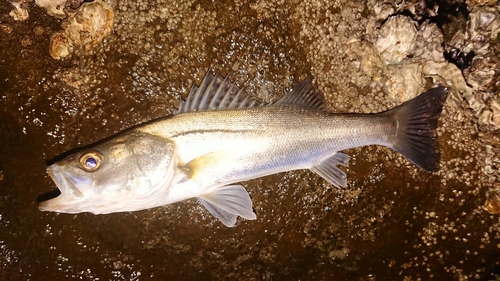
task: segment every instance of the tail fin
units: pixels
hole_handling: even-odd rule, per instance
[[[387,113],[392,115],[397,121],[398,126],[396,136],[392,144],[392,148],[403,155],[415,164],[425,170],[429,172],[437,170],[440,158],[440,153],[438,148],[436,128],[438,119],[442,110],[443,105],[446,100],[448,93],[447,89],[443,87],[436,87],[401,105],[391,110]]]

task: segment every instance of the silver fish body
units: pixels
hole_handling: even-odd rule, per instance
[[[195,173],[189,177],[204,186],[225,185],[290,170],[309,169],[333,156],[339,155],[338,151],[360,146],[373,144],[390,145],[389,136],[394,135],[396,126],[389,116],[351,115],[334,115],[304,108],[289,106],[269,106],[240,110],[205,111],[194,114],[179,114],[170,119],[151,124],[139,129],[143,132],[170,140],[177,144],[176,154],[183,163],[184,167]],[[336,185],[345,186],[345,181],[338,181]]]
[[[300,169],[310,169],[335,186],[347,186],[347,177],[338,165],[347,166],[350,157],[340,152],[350,148],[373,144],[387,146],[401,153],[424,170],[432,171],[437,168],[439,160],[435,129],[447,92],[445,88],[437,87],[404,104],[389,111],[377,114],[333,114],[324,109],[323,95],[307,79],[297,85],[293,91],[274,104],[268,105],[259,104],[222,76],[208,73],[199,87],[193,87],[186,101],[181,103],[175,115],[137,127],[115,138],[69,157],[49,167],[48,171],[61,192],[61,196],[41,203],[40,209],[67,213],[90,212],[97,214],[145,209],[172,203],[195,197],[215,216],[228,226],[233,226],[238,215],[247,219],[255,219],[249,194],[238,182],[286,171]]]

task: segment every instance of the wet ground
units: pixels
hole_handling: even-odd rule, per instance
[[[75,53],[69,58],[54,61],[49,54],[50,35],[61,28],[61,21],[48,15],[31,1],[24,1],[22,5],[29,13],[29,19],[20,22],[9,15],[12,5],[5,1],[0,3],[0,252],[0,280],[391,280],[498,280],[500,273],[500,217],[484,210],[486,191],[495,186],[498,164],[487,164],[498,151],[498,130],[478,125],[478,118],[459,94],[450,97],[440,120],[439,138],[442,154],[440,170],[432,175],[420,170],[389,149],[372,146],[346,151],[353,158],[346,171],[349,181],[346,189],[334,188],[309,171],[295,171],[244,182],[253,200],[257,221],[239,221],[235,228],[226,228],[193,200],[144,211],[106,215],[41,213],[37,207],[37,197],[56,188],[45,172],[47,161],[71,149],[94,142],[146,121],[171,114],[181,97],[185,97],[192,83],[199,83],[207,69],[220,70],[261,100],[274,102],[301,79],[310,74],[325,94],[332,112],[378,112],[394,106],[400,101],[389,98],[383,82],[360,70],[356,59],[349,55],[349,44],[370,35],[367,27],[378,17],[383,3],[347,1],[204,1],[107,1],[114,10],[115,20],[112,33],[94,49]],[[462,13],[451,18],[455,24],[440,24],[446,41],[451,29],[464,28],[468,13]],[[478,4],[472,1],[455,7],[468,11]],[[497,98],[496,87],[482,91]],[[384,5],[391,7],[397,5],[388,0]],[[385,21],[381,16],[376,27]]]

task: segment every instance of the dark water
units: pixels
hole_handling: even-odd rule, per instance
[[[186,96],[192,82],[199,82],[207,68],[223,69],[251,92],[263,99],[276,100],[293,82],[315,70],[308,46],[317,42],[302,41],[295,7],[298,3],[289,1],[267,8],[255,8],[259,1],[241,5],[232,1],[179,3],[180,9],[174,13],[185,21],[184,25],[168,23],[168,19],[176,20],[172,15],[139,21],[149,7],[124,1],[117,4],[129,9],[116,13],[116,29],[96,53],[61,61],[52,60],[47,52],[50,34],[59,28],[60,23],[29,3],[30,19],[18,23],[8,16],[12,6],[6,2],[0,3],[0,22],[13,28],[11,32],[0,31],[0,280],[335,280],[493,280],[500,272],[500,218],[483,210],[484,192],[490,185],[480,170],[481,148],[471,116],[464,113],[466,120],[455,118],[453,113],[462,109],[447,105],[441,119],[442,164],[438,173],[430,174],[419,170],[386,148],[369,147],[348,151],[352,158],[350,167],[346,169],[350,185],[345,189],[332,188],[316,175],[306,171],[289,172],[243,183],[253,199],[257,221],[239,221],[235,228],[226,228],[193,200],[144,211],[106,215],[41,213],[37,207],[37,197],[56,188],[45,172],[46,161],[70,149],[97,141],[136,124],[172,113],[179,96]],[[336,92],[342,92],[335,77],[314,77]],[[216,24],[203,21],[211,10]],[[337,7],[329,12],[340,14],[343,8]],[[44,32],[39,36],[34,27],[42,27]],[[136,23],[127,33],[123,28]]]

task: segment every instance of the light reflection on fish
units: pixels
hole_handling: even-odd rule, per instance
[[[308,169],[316,173],[333,185],[343,187],[347,184],[346,175],[337,165],[348,166],[349,156],[340,152],[346,149],[368,145],[381,145],[389,147],[399,152],[422,169],[432,171],[437,169],[440,156],[436,139],[437,120],[447,96],[447,90],[442,87],[436,87],[391,110],[376,114],[337,114],[326,111],[322,94],[313,86],[309,78],[303,81],[275,104],[265,105],[257,102],[220,74],[212,75],[209,71],[199,87],[193,86],[186,101],[182,102],[174,115],[129,130],[108,141],[70,156],[48,167],[47,171],[61,192],[60,196],[41,203],[40,210],[67,213],[89,212],[99,214],[147,209],[196,197],[208,211],[228,226],[234,226],[237,216],[252,220],[256,218],[249,195],[240,182],[268,175],[296,169]]]

